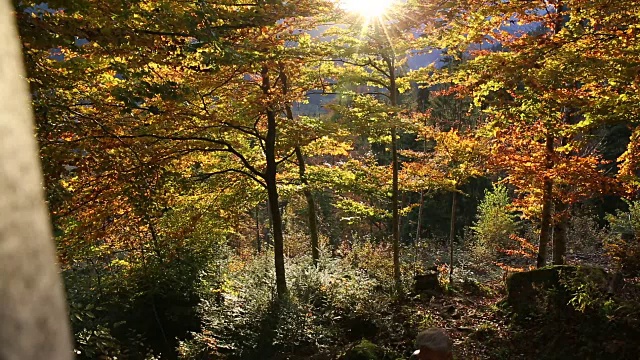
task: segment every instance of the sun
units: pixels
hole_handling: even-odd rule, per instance
[[[381,17],[391,7],[393,0],[340,0],[340,5],[346,12],[354,13],[366,18],[372,18]]]

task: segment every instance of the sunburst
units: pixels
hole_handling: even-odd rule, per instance
[[[350,13],[356,14],[370,20],[374,18],[379,18],[385,15],[389,10],[393,4],[395,0],[340,0],[340,6],[346,11]]]

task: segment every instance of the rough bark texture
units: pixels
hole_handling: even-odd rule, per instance
[[[283,226],[279,205],[279,196],[277,186],[277,176],[276,145],[277,123],[275,110],[267,109],[267,133],[265,143],[265,153],[266,163],[265,180],[267,187],[270,214],[272,222],[273,239],[277,293],[279,298],[283,298],[287,295],[287,290],[284,259],[284,249]],[[268,95],[271,86],[269,75],[269,70],[266,66],[262,68],[263,90]]]
[[[71,359],[73,354],[68,320],[68,316],[61,279],[56,265],[55,254],[44,196],[37,148],[33,134],[34,129],[27,84],[24,78],[21,50],[10,1],[0,0],[0,42],[4,46],[0,55],[0,360],[62,360]]]
[[[543,203],[540,230],[540,241],[537,259],[537,267],[540,268],[546,266],[546,257],[548,246],[551,236],[552,213],[553,199],[553,180],[547,176],[544,181],[543,194]],[[551,133],[546,136],[546,165],[547,169],[552,169],[554,165],[553,160],[554,144],[554,137]]]

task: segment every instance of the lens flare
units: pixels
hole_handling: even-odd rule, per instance
[[[393,0],[340,0],[340,5],[346,12],[354,13],[366,18],[374,18],[383,16],[388,10],[392,4]]]

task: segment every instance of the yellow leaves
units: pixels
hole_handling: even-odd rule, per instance
[[[127,270],[132,268],[132,264],[129,262],[123,259],[115,259],[111,261],[110,265],[113,267],[117,268],[121,268],[125,270]]]
[[[73,192],[77,189],[76,188],[74,184],[79,178],[76,176],[68,179],[64,179],[60,180],[60,185],[65,189],[68,191]]]
[[[328,136],[324,136],[316,140],[305,147],[305,151],[315,156],[329,155],[336,156],[348,156],[350,151],[353,150],[352,144],[348,142],[343,142]]]

